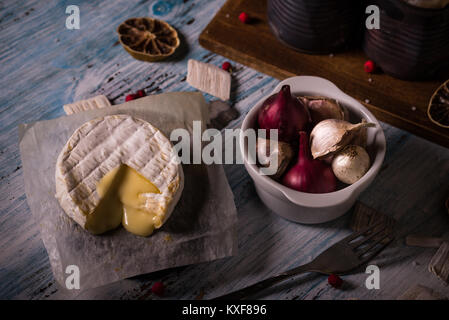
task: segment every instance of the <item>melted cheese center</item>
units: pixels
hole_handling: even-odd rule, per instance
[[[107,173],[97,184],[97,192],[101,198],[99,204],[88,218],[86,226],[92,233],[97,234],[116,227],[121,223],[127,231],[140,236],[147,236],[151,234],[160,220],[155,213],[146,208],[146,198],[143,194],[154,193],[161,193],[157,187],[151,182],[133,169],[126,165],[122,165]]]

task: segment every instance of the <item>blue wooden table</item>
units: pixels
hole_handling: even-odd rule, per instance
[[[114,105],[122,103],[128,93],[144,88],[148,94],[177,91],[194,91],[186,82],[187,60],[192,58],[220,66],[227,59],[200,48],[197,40],[200,33],[223,4],[225,0],[117,1],[7,1],[0,2],[0,72],[0,299],[50,299],[71,297],[59,290],[52,274],[47,254],[40,237],[38,224],[33,218],[26,201],[18,143],[18,124],[63,116],[63,104],[101,94],[106,95]],[[373,262],[381,268],[380,290],[368,290],[364,285],[368,275],[363,272],[343,277],[347,285],[342,291],[330,287],[325,276],[307,274],[272,288],[259,298],[291,299],[394,299],[415,283],[430,287],[443,294],[449,295],[449,288],[427,270],[427,265],[435,250],[404,246],[404,236],[412,232],[432,236],[449,236],[449,217],[444,208],[444,201],[449,195],[449,150],[383,123],[388,148],[384,166],[375,181],[361,196],[360,200],[367,205],[392,216],[399,221],[399,238]],[[252,182],[242,165],[225,165],[225,171],[235,197],[239,221],[238,239],[239,249],[237,256],[212,262],[166,270],[125,280],[81,293],[77,298],[146,299],[158,298],[151,293],[151,285],[156,281],[164,281],[167,299],[206,299],[225,293],[305,262],[349,232],[348,225],[349,215],[325,224],[308,226],[288,222],[268,210],[257,197]],[[160,17],[176,27],[185,46],[180,55],[166,62],[146,63],[134,60],[119,44],[115,30],[121,21],[134,16]],[[230,128],[239,127],[242,119],[252,105],[273,89],[279,81],[232,61],[233,67],[232,103],[240,113],[240,117],[229,124]],[[80,6],[80,30],[66,30],[66,7],[72,4]]]

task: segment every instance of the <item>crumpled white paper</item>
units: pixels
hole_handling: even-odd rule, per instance
[[[95,236],[84,230],[66,215],[55,197],[55,168],[57,156],[72,133],[85,122],[98,117],[114,114],[126,114],[148,121],[169,137],[171,131],[177,128],[186,128],[192,134],[192,120],[207,120],[207,105],[200,93],[177,92],[150,96],[128,102],[122,105],[87,111],[64,117],[19,126],[20,148],[23,167],[25,187],[28,203],[36,222],[40,225],[41,236],[48,253],[54,276],[61,286],[65,287],[67,266],[73,265],[78,266],[80,273],[80,289],[85,290],[137,275],[173,267],[209,261],[233,255],[237,249],[236,223],[237,215],[232,193],[221,165],[183,165],[185,180],[184,191],[174,211],[163,227],[147,238],[136,236],[128,232],[122,227],[103,235]]]

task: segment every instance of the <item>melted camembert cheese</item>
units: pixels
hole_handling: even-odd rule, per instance
[[[99,234],[116,227],[122,224],[128,232],[141,236],[147,236],[151,234],[156,226],[160,224],[160,218],[147,207],[145,194],[152,193],[160,193],[159,189],[150,181],[129,166],[122,164],[109,172],[97,183],[97,192],[101,198],[99,204],[87,218],[86,228],[94,234]]]

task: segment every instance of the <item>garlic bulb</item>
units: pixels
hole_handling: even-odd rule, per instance
[[[332,163],[332,169],[336,177],[342,182],[348,184],[352,184],[359,180],[368,170],[370,166],[370,159],[368,154],[365,149],[359,146],[355,145],[349,145],[345,147],[334,156]]]
[[[374,127],[375,123],[370,123],[363,121],[357,124],[352,124],[344,120],[332,119],[328,119],[320,122],[313,128],[310,137],[311,152],[314,159],[321,158],[336,152],[352,142],[355,137],[359,134],[362,128],[370,127]]]

